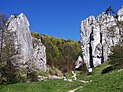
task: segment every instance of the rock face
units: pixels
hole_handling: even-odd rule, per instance
[[[122,40],[123,32],[123,6],[118,12],[116,17],[115,15],[115,17],[110,14],[107,14],[104,12],[95,18],[94,16],[91,16],[87,18],[81,22],[81,26],[80,30],[81,36],[81,41],[80,39],[81,44],[83,59],[86,64],[87,68],[90,68],[95,67],[99,65],[108,59],[109,54],[111,54],[111,47],[117,45],[115,44],[119,44]]]
[[[45,49],[46,49],[44,45],[39,40],[35,38],[33,38],[36,41],[32,41],[32,39],[31,33],[29,27],[30,26],[28,21],[26,17],[22,12],[21,14],[17,16],[13,15],[9,18],[6,24],[7,29],[8,30],[4,32],[5,36],[4,38],[7,38],[11,40],[10,42],[12,43],[14,51],[14,54],[10,57],[13,58],[13,65],[18,66],[16,67],[26,68],[24,69],[29,68],[33,69],[35,68],[39,70],[39,71],[43,71],[46,72],[46,54]]]
[[[9,19],[7,25],[6,23],[9,32],[12,34],[9,38],[11,38],[13,42],[17,53],[16,55],[16,59],[15,63],[18,64],[22,65],[23,64],[27,63],[31,58],[33,54],[34,50],[33,49],[32,42],[32,38],[31,33],[29,27],[29,23],[26,17],[22,12],[19,16],[16,16],[12,15]]]
[[[78,67],[82,66],[83,62],[82,58],[83,57],[79,56],[75,64],[75,69],[80,68]]]
[[[34,51],[33,58],[34,64],[37,68],[38,66],[38,69],[44,71],[45,73],[47,69],[46,64],[46,54],[45,50],[46,52],[46,47],[43,45],[41,41],[35,38],[33,38],[33,43]]]

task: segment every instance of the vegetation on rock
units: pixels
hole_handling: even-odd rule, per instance
[[[79,42],[76,42],[72,40],[58,39],[60,38],[52,37],[47,35],[43,35],[36,33],[32,33],[32,36],[38,39],[41,39],[41,41],[46,47],[46,48],[47,64],[51,66],[52,67],[56,67],[62,71],[62,72],[66,72],[70,71],[74,69],[75,62],[80,54],[81,57],[81,50]]]

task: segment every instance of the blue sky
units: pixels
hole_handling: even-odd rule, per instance
[[[19,14],[22,12],[26,15],[30,23],[30,28],[33,32],[37,32],[43,34],[47,34],[53,36],[55,36],[61,38],[70,39],[78,41],[80,40],[80,22],[87,17],[93,15],[97,16],[98,15],[102,12],[104,11],[111,5],[114,10],[118,10],[123,4],[123,0],[1,0],[0,3],[0,12],[2,12],[8,15],[9,16],[12,14]]]

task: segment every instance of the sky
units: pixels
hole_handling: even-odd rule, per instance
[[[110,6],[116,11],[121,8],[123,4],[123,0],[0,0],[0,12],[4,13],[8,16],[12,15],[13,14],[17,14],[24,13],[28,19],[30,23],[30,28],[33,32],[37,32],[42,34],[46,34],[60,38],[71,39],[77,41],[81,40],[80,39],[80,22],[86,18],[92,15],[97,16],[104,11]]]

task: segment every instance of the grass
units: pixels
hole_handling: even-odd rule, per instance
[[[47,81],[40,82],[26,83],[20,83],[8,85],[4,86],[6,85],[1,85],[0,88],[0,92],[66,92],[72,89],[78,88],[76,87],[83,85],[81,83],[76,81],[72,82],[68,82],[61,80],[49,80]]]
[[[108,66],[109,66],[107,62],[98,67],[93,70],[93,74],[92,75],[88,75],[88,76],[85,74],[79,73],[81,72],[76,72],[77,74],[77,79],[79,80],[83,80],[88,81],[92,80],[91,82],[87,83],[82,83],[78,81],[68,82],[61,79],[57,80],[49,80],[40,82],[24,83],[19,83],[7,85],[0,85],[0,92],[66,92],[70,90],[72,90],[78,88],[80,88],[75,92],[123,92],[123,70],[119,71],[115,70],[105,74],[101,74],[101,71],[107,67]],[[70,79],[71,74],[69,74],[68,76]]]
[[[84,79],[87,80],[91,80],[93,81],[89,83],[84,85],[83,88],[82,88],[76,91],[79,92],[123,92],[123,70],[119,71],[115,70],[105,74],[101,74],[101,71],[106,67],[111,65],[108,65],[108,62],[105,63],[101,65],[101,66],[94,69],[93,74],[89,76],[85,76]]]
[[[107,74],[101,75],[99,75],[91,76],[90,79],[92,79],[92,82],[86,85],[84,85],[84,87],[76,92],[123,92],[123,71],[118,72],[114,71]]]

